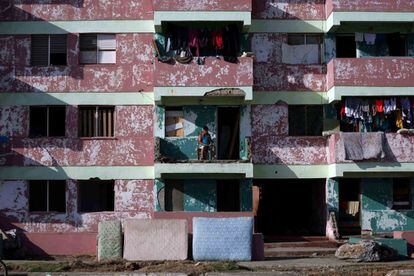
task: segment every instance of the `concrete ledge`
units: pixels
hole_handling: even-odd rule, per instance
[[[161,178],[165,179],[172,178],[202,178],[206,179],[217,178],[253,178],[253,163],[156,163],[154,167],[155,174],[155,178]]]
[[[335,101],[340,101],[342,97],[347,97],[351,96],[360,97],[372,96],[381,97],[391,96],[395,97],[400,96],[414,96],[414,87],[390,87],[368,86],[334,86],[326,93],[328,102],[331,103]]]

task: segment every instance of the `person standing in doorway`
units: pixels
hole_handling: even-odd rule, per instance
[[[199,133],[198,138],[198,159],[201,160],[207,160],[208,158],[210,147],[210,146],[212,142],[211,136],[209,132],[209,130],[207,126],[204,126],[201,132]]]

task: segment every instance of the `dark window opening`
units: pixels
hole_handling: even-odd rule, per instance
[[[167,186],[166,184],[165,189],[165,211],[184,211],[184,186],[182,182],[180,181],[169,181]]]
[[[340,35],[336,37],[336,57],[339,58],[356,58],[356,48],[355,35],[350,35],[342,36],[344,35]]]
[[[411,182],[410,184],[411,179],[407,178],[394,178],[393,181],[393,209],[398,210],[404,210],[411,209],[412,204],[411,193]]]
[[[79,137],[114,137],[114,120],[115,108],[112,106],[108,107],[108,106],[88,106],[84,107],[79,107]]]
[[[388,40],[389,55],[398,57],[399,56],[406,56],[407,54],[407,49],[406,38],[405,36],[400,34],[401,33],[392,33],[387,36]]]
[[[32,66],[38,66],[61,65],[67,65],[67,35],[31,35],[31,62]]]
[[[288,113],[289,121],[289,136],[321,136],[323,129],[323,105],[290,105]]]
[[[217,182],[217,212],[236,212],[240,211],[240,186],[238,180],[225,180]]]
[[[66,182],[63,180],[46,181],[42,180],[35,180],[29,182],[29,212],[59,212],[63,213],[66,212]]]
[[[360,208],[361,210],[360,201],[360,179],[352,178],[344,178],[339,181],[339,217],[337,220],[340,235],[356,235],[361,233],[360,216]]]
[[[29,137],[65,137],[66,106],[53,106],[49,107],[39,106],[31,106],[30,108],[29,121]]]
[[[109,181],[97,180],[86,180],[84,181],[79,181],[78,190],[79,188],[78,196],[79,200],[78,201],[79,205],[78,210],[80,212],[93,212],[114,211],[114,199],[115,195],[114,190],[114,181],[110,180]]]
[[[218,160],[236,160],[240,159],[239,149],[240,129],[240,107],[218,107],[217,113],[218,131],[217,135],[218,143]]]

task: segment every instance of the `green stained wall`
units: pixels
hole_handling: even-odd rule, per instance
[[[216,180],[184,180],[184,211],[193,212],[217,212],[217,201]]]
[[[392,210],[393,198],[393,180],[390,178],[379,179],[381,178],[366,178],[361,181],[361,206],[362,222],[361,220],[362,230],[369,230],[374,233],[407,230],[414,230],[414,210]],[[411,179],[411,191],[414,192],[414,181]],[[414,198],[412,194],[412,201]]]
[[[193,159],[197,159],[197,154],[196,150],[198,142],[197,137],[172,138],[169,137],[161,140],[161,154],[165,156],[172,156],[177,159],[180,160]]]
[[[187,180],[183,180],[183,191],[184,195],[183,200],[184,211],[191,212],[217,212],[217,180],[201,179],[189,179]],[[240,194],[240,212],[252,212],[252,179],[245,180],[240,180],[240,186],[239,190]],[[154,200],[154,210],[157,212],[163,211],[163,205],[164,199],[160,197],[164,194],[162,191],[165,187],[167,181],[159,179],[155,179],[153,194]]]
[[[337,218],[339,214],[339,184],[337,180],[335,179],[327,179],[326,182],[326,195],[327,211],[330,212],[335,212]]]

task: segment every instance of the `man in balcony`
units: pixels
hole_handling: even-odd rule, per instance
[[[208,127],[206,126],[205,125],[200,133],[199,132],[198,139],[198,159],[201,160],[205,160],[209,159],[210,145],[211,147],[212,141],[211,136],[208,131],[209,131]]]

